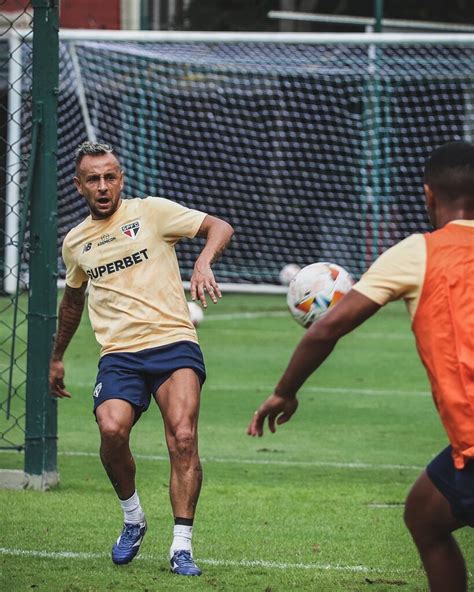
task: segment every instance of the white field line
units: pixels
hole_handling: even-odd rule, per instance
[[[340,469],[358,469],[381,470],[414,470],[419,471],[425,467],[421,465],[405,465],[401,464],[353,462],[319,461],[298,461],[279,459],[252,459],[207,457],[201,457],[201,462],[206,463],[239,464],[261,466],[317,467],[324,467]],[[76,451],[59,451],[59,456],[82,457],[98,458],[98,452]],[[155,462],[168,462],[170,458],[166,455],[146,455],[137,453],[134,457],[141,460]],[[9,450],[0,450],[0,453],[13,453]]]
[[[305,563],[293,563],[258,560],[231,560],[203,559],[199,558],[198,563],[212,566],[223,567],[251,568],[260,567],[266,569],[274,569],[285,570],[296,569],[328,571],[336,571],[358,573],[393,573],[400,574],[410,572],[418,572],[419,570],[410,569],[406,570],[390,568],[385,569],[381,568],[375,568],[362,565],[352,565]],[[101,559],[110,558],[110,553],[94,553],[62,551],[63,552],[52,552],[41,550],[29,550],[10,548],[4,548],[0,547],[0,555],[11,556],[30,557],[48,559]],[[166,558],[150,554],[142,554],[136,559],[143,561],[167,561]]]
[[[316,467],[345,468],[349,469],[400,470],[422,470],[424,467],[420,465],[380,464],[357,462],[306,461],[302,461],[263,459],[219,458],[221,457],[201,457],[201,462],[206,463],[239,464],[244,464],[262,466],[268,465],[273,466]],[[134,454],[134,458],[148,461],[169,462],[169,457],[165,455],[152,455]],[[98,453],[92,452],[70,451],[59,452],[60,455],[67,456],[98,457]]]
[[[397,396],[401,395],[418,396],[431,396],[431,393],[427,391],[414,391],[396,390],[348,388],[340,387],[311,387],[303,386],[300,391],[304,392],[344,394],[365,395],[372,395]],[[206,385],[202,388],[212,390],[227,390],[232,391],[247,390],[268,390],[270,394],[273,390],[275,385]],[[75,383],[79,386],[90,386],[91,383],[84,384],[80,383]]]
[[[218,321],[237,320],[245,319],[268,318],[285,317],[289,316],[290,313],[286,311],[257,311],[255,312],[227,313],[219,313],[210,315],[204,317],[203,323],[214,321]]]
[[[412,391],[384,389],[366,389],[338,387],[322,387],[324,386],[312,387],[305,386],[301,388],[301,392],[316,393],[328,393],[348,395],[388,396],[416,396],[431,397],[431,393],[427,391]],[[213,385],[205,384],[204,390],[221,391],[258,391],[265,390],[269,393],[273,391],[275,385],[248,385],[244,384],[238,385]],[[89,388],[93,391],[94,381],[86,381],[74,382],[74,386],[82,388]]]
[[[399,340],[405,340],[414,341],[414,337],[410,332],[404,333],[391,333],[389,334],[373,332],[360,332],[353,335],[355,336],[353,337],[360,338],[383,339],[384,341]]]
[[[249,312],[213,314],[204,317],[203,323],[212,322],[234,320],[256,319],[263,318],[278,318],[289,317],[290,313],[287,311],[256,311],[254,312]],[[405,333],[390,333],[390,334],[374,332],[357,332],[357,337],[388,340],[413,340],[413,335],[408,331]]]
[[[404,503],[372,503],[367,505],[367,507],[374,509],[400,509],[404,507]]]

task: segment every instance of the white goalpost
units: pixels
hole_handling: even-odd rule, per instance
[[[329,44],[358,44],[365,45],[373,43],[378,45],[397,44],[436,44],[443,45],[448,44],[455,45],[472,44],[474,40],[474,33],[401,33],[397,32],[385,33],[298,33],[248,32],[209,32],[187,31],[133,31],[117,30],[61,29],[60,34],[60,39],[66,41],[125,41],[143,43],[151,42],[196,43],[269,43],[322,45]]]
[[[61,37],[59,114],[58,118],[59,238],[88,214],[71,183],[73,149],[84,139],[107,141],[116,148],[126,169],[128,196],[160,195],[229,220],[236,228],[236,235],[225,257],[216,266],[216,274],[224,290],[270,293],[286,293],[286,287],[279,284],[279,271],[287,264],[307,265],[316,261],[334,261],[357,277],[378,253],[408,234],[428,229],[420,185],[421,166],[429,152],[440,143],[457,139],[471,139],[474,126],[474,34],[470,33],[207,33],[195,32],[62,30]],[[14,236],[18,217],[17,154],[10,154],[7,194],[7,236]],[[177,247],[186,287],[199,245],[185,241]],[[13,243],[6,248],[5,269],[19,269],[18,254]],[[11,109],[23,109],[19,90],[11,91]],[[8,132],[25,144],[24,126],[15,125]],[[11,65],[10,89],[17,78],[18,62]],[[4,291],[11,292],[14,286],[5,276]]]
[[[21,120],[22,98],[22,45],[23,41],[21,36],[13,29],[9,32],[8,43],[10,57],[8,75],[8,106],[7,135],[9,149],[6,156],[5,218],[5,233],[3,283],[4,291],[9,294],[15,294],[17,287],[17,277],[20,273],[19,264],[19,238],[21,207],[21,143],[22,131]]]

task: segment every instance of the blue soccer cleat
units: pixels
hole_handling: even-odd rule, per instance
[[[116,564],[120,565],[129,563],[137,555],[142,541],[147,529],[146,521],[136,524],[131,524],[125,523],[121,534],[112,548],[112,561]]]
[[[189,576],[199,576],[203,573],[196,565],[191,554],[189,550],[179,550],[175,551],[170,561],[171,568],[171,572],[178,575]]]

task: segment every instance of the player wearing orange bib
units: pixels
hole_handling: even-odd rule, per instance
[[[129,445],[130,434],[133,426],[154,398],[162,414],[171,467],[170,496],[175,522],[170,553],[171,570],[176,574],[190,576],[202,574],[193,559],[191,541],[194,516],[202,482],[202,471],[198,453],[197,430],[201,386],[205,379],[205,368],[194,327],[190,319],[174,247],[181,238],[205,237],[206,243],[195,263],[191,281],[191,296],[206,306],[206,292],[215,304],[222,295],[210,267],[225,248],[233,233],[229,223],[162,198],[131,199],[121,200],[124,178],[117,156],[108,145],[86,142],[77,149],[75,185],[79,193],[86,199],[91,215],[69,232],[63,243],[63,257],[67,268],[65,292],[59,308],[59,322],[50,365],[50,388],[53,395],[60,398],[72,396],[65,388],[63,355],[79,324],[84,307],[86,288],[89,284],[88,307],[90,320],[97,340],[101,346],[99,369],[93,394],[94,411],[101,436],[100,454],[103,465],[120,501],[124,514],[123,530],[112,548],[112,561],[117,564],[129,563],[137,553],[147,528],[145,517],[135,485],[135,464]]]
[[[406,501],[405,521],[418,550],[427,574],[431,592],[466,592],[467,578],[464,560],[452,532],[466,525],[474,526],[474,145],[466,142],[453,142],[442,146],[433,152],[425,167],[425,193],[427,210],[435,231],[429,234],[409,236],[380,256],[341,302],[310,327],[296,349],[285,372],[271,395],[256,412],[248,428],[248,435],[261,437],[266,417],[271,431],[275,432],[275,424],[287,422],[298,408],[296,393],[309,376],[329,355],[340,338],[364,322],[390,300],[404,299],[410,313],[418,351],[430,380],[434,401],[450,443],[428,466],[413,486]]]

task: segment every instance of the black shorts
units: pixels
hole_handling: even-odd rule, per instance
[[[449,502],[454,516],[469,526],[474,527],[474,461],[469,461],[463,469],[456,469],[454,463],[451,452],[451,446],[447,446],[427,467],[427,474],[433,483]]]
[[[93,392],[94,412],[101,403],[109,399],[120,399],[128,401],[133,405],[138,415],[147,410],[150,404],[151,396],[155,394],[157,390],[176,370],[184,368],[192,368],[197,375],[202,386],[206,378],[205,366],[201,350],[198,344],[188,341],[181,341],[168,345],[144,350],[137,352],[123,352],[106,354],[99,361],[95,388]]]

